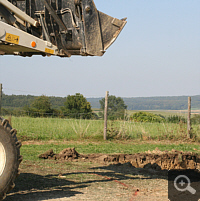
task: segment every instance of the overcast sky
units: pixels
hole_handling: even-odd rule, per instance
[[[5,94],[28,94],[37,95],[60,96],[64,97],[70,94],[80,93],[87,97],[101,97],[105,95],[105,91],[109,91],[110,94],[122,97],[139,97],[162,96],[200,95],[200,0],[95,0],[96,5],[98,10],[117,18],[127,17],[128,22],[124,29],[116,41],[107,51],[103,57],[88,57],[74,56],[68,58],[33,56],[32,58],[26,58],[14,56],[0,56],[0,81],[3,85]]]

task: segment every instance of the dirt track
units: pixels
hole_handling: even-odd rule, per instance
[[[73,200],[80,201],[84,200],[99,201],[108,201],[112,200],[117,201],[139,201],[143,200],[148,201],[167,201],[168,191],[167,170],[162,170],[166,167],[171,167],[170,164],[176,167],[187,165],[195,168],[199,167],[199,157],[195,154],[175,152],[175,150],[169,153],[162,153],[157,150],[145,154],[127,155],[122,154],[118,155],[110,155],[98,154],[82,155],[78,153],[73,149],[64,149],[59,155],[54,153],[50,150],[42,155],[40,155],[40,158],[52,159],[48,160],[41,159],[40,162],[34,164],[30,161],[24,161],[21,166],[22,173],[16,183],[16,187],[13,192],[9,193],[5,201],[11,201],[15,200],[20,201],[44,201],[48,200],[53,201],[62,201]]]

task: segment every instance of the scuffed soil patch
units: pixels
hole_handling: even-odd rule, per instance
[[[71,201],[71,200],[78,201],[85,201],[83,200],[92,201],[134,201],[136,200],[167,201],[167,179],[166,172],[162,170],[158,171],[154,170],[139,168],[135,168],[129,163],[119,164],[110,164],[108,163],[103,165],[98,163],[82,162],[69,162],[58,160],[45,160],[41,162],[37,162],[23,161],[21,167],[21,175],[16,181],[16,186],[12,192],[7,197],[5,201],[11,201],[15,200],[20,201]]]
[[[174,150],[170,151],[161,151],[157,148],[153,151],[147,151],[146,153],[128,154],[88,154],[86,155],[80,154],[73,148],[67,148],[63,150],[58,154],[55,154],[52,149],[47,151],[43,154],[39,155],[39,158],[44,159],[51,159],[65,161],[85,161],[105,163],[116,163],[114,164],[120,163],[124,164],[125,163],[130,163],[133,167],[138,168],[142,168],[159,170],[182,169],[200,169],[200,157],[198,154],[189,152],[183,152]]]

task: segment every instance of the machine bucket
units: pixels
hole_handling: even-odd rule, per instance
[[[87,0],[83,1],[82,2],[83,9],[84,25],[85,34],[86,52],[89,56],[90,55],[102,56],[105,52],[116,39],[124,27],[126,23],[126,19],[118,20],[120,19],[114,18],[97,10],[93,1],[93,0]]]

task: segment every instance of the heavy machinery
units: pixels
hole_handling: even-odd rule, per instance
[[[105,52],[116,39],[127,22],[125,18],[120,20],[109,16],[97,10],[93,1],[94,0],[8,0],[0,0],[0,55],[12,55],[29,56],[36,55],[49,56],[53,55],[61,57],[70,57],[71,55],[94,56],[102,56]],[[17,139],[16,134],[16,130],[11,127],[8,121],[0,117],[0,200],[2,200],[6,197],[6,193],[14,187],[14,180],[19,173],[18,170],[19,165],[22,160],[22,156],[20,156],[20,150],[21,144]]]

